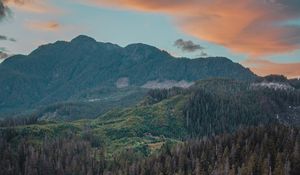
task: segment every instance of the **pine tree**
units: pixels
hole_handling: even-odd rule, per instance
[[[276,159],[275,167],[274,171],[274,175],[284,175],[284,165],[282,160],[282,156],[281,153],[278,153]]]

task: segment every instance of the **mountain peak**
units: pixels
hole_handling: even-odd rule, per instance
[[[71,40],[72,43],[79,42],[97,42],[94,38],[84,35],[80,35]]]
[[[126,46],[125,48],[126,52],[130,55],[131,58],[136,60],[146,58],[148,58],[150,54],[151,55],[160,53],[164,53],[159,49],[153,46],[141,43],[134,43],[136,44],[131,44]]]
[[[151,50],[149,49],[154,50],[159,50],[159,49],[153,46],[141,43],[133,43],[135,44],[130,44],[125,47],[125,49],[130,50],[144,50],[146,49]]]
[[[228,58],[224,57],[217,56],[215,57],[207,57],[211,60],[209,61],[216,61],[221,62],[219,61],[224,62],[228,62],[233,63],[233,61]]]

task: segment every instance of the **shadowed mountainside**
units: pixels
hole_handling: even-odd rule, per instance
[[[250,70],[245,68],[240,65],[222,57],[202,58],[197,59],[175,58],[166,52],[145,44],[132,44],[123,48],[115,44],[98,42],[89,37],[81,35],[77,37],[70,42],[62,41],[58,41],[54,43],[41,46],[28,55],[17,55],[9,58],[0,64],[0,114],[14,112],[26,109],[31,109],[42,105],[46,105],[58,102],[69,102],[89,100],[104,97],[98,90],[103,88],[114,89],[118,89],[126,87],[143,87],[143,85],[151,85],[156,82],[183,82],[183,84],[206,78],[215,77],[232,78],[242,80],[250,80],[256,77]]]

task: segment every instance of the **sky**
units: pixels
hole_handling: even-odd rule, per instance
[[[0,0],[0,58],[6,58],[15,54],[28,54],[40,45],[54,42],[58,40],[70,40],[81,34],[87,35],[94,38],[98,41],[114,43],[123,46],[133,43],[145,43],[167,51],[174,56],[191,58],[215,56],[224,56],[249,68],[258,75],[281,74],[291,78],[300,76],[300,0],[294,0],[21,0]]]

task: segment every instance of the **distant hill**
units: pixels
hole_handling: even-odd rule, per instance
[[[98,92],[104,89],[117,89],[134,87],[149,88],[169,87],[176,86],[188,87],[196,80],[219,77],[224,78],[232,78],[242,80],[250,80],[256,77],[250,70],[226,58],[218,57],[192,59],[182,58],[175,58],[166,52],[152,46],[141,44],[132,44],[123,48],[115,44],[98,42],[92,38],[82,35],[77,37],[70,42],[62,41],[58,41],[52,44],[42,45],[27,56],[23,55],[16,55],[9,58],[0,64],[0,115],[19,111],[59,102],[89,101],[103,97],[103,92]]]

